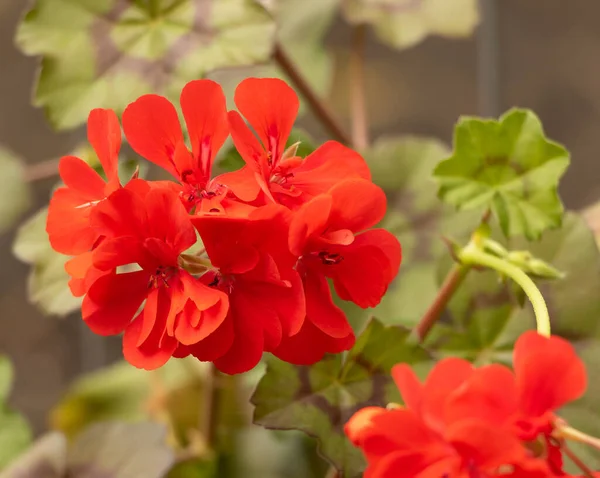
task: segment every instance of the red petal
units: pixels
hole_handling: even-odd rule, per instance
[[[184,295],[190,299],[178,319],[175,329],[175,336],[182,344],[191,345],[204,339],[216,331],[223,323],[228,313],[229,303],[227,295],[221,291],[207,286],[186,273],[182,272],[181,277],[184,287]]]
[[[400,246],[395,236],[384,230],[370,230],[356,236],[354,242],[347,246],[333,246],[327,249],[329,253],[336,253],[343,257],[342,261],[334,265],[321,265],[321,272],[332,278],[337,294],[344,300],[350,300],[363,308],[377,306],[397,272],[400,259]]]
[[[87,129],[88,140],[94,149],[97,155],[109,181],[118,181],[118,157],[121,145],[121,131],[117,115],[113,110],[107,109],[94,109],[89,113]]]
[[[556,410],[567,403],[582,396],[587,386],[587,380],[584,362],[577,356],[573,347],[568,341],[556,336],[549,338],[544,337],[533,331],[528,331],[521,335],[515,344],[514,353],[514,367],[522,412],[533,417],[540,416]]]
[[[427,424],[434,429],[439,430],[443,429],[444,423],[444,416],[446,403],[451,393],[464,384],[473,373],[475,369],[471,363],[465,360],[457,358],[445,358],[438,362],[429,374],[424,384],[423,389],[421,411]]]
[[[305,193],[304,201],[319,194],[325,193],[338,183],[348,179],[360,179],[371,180],[371,175],[368,166],[360,154],[345,146],[335,141],[328,141],[321,146],[308,156],[301,165],[293,169],[293,176],[288,180],[288,184],[293,185]]]
[[[127,106],[122,116],[123,128],[128,141],[131,146],[137,153],[171,173],[174,177],[179,178],[179,173],[174,166],[173,159],[177,144],[183,143],[183,136],[176,109],[166,98],[156,95],[144,95],[134,102]]]
[[[495,364],[476,369],[471,373],[470,377],[447,398],[445,405],[444,416],[447,423],[451,423],[470,418],[479,419],[488,423],[492,426],[499,426],[507,424],[517,411],[517,398],[515,378],[511,370],[501,365]]]
[[[82,304],[82,313],[83,319],[92,331],[100,335],[114,335],[122,332],[131,321],[136,312],[146,297],[149,275],[143,271],[138,271],[131,273],[106,275],[101,277],[92,284]]]
[[[259,183],[259,178],[253,169],[248,166],[245,166],[238,170],[219,175],[213,180],[216,182],[227,186],[236,197],[243,201],[250,202],[256,200],[261,190]]]
[[[59,188],[54,192],[49,205],[46,228],[52,248],[58,252],[69,255],[77,255],[90,250],[99,237],[98,233],[91,227],[90,220],[91,206],[81,207],[87,201],[77,193],[67,188]]]
[[[259,259],[258,253],[255,248],[241,240],[247,238],[243,235],[249,221],[244,218],[234,218],[219,216],[194,216],[190,219],[199,233],[212,264],[224,273],[243,273],[253,268],[257,263]]]
[[[148,193],[145,199],[149,229],[149,236],[159,239],[173,248],[176,252],[181,253],[191,247],[196,241],[196,233],[188,215],[178,196],[171,191],[164,189],[155,188]]]
[[[379,415],[384,415],[390,412],[389,410],[379,407],[366,407],[357,411],[344,426],[344,432],[355,446],[359,447],[361,446],[364,433],[369,431],[373,426],[373,418]]]
[[[169,309],[169,302],[166,289],[155,289],[157,298],[155,307],[146,307],[126,329],[123,338],[123,353],[126,360],[136,367],[148,370],[159,368],[167,362],[177,348],[178,344],[176,340],[166,334],[166,325]]]
[[[506,429],[492,427],[487,423],[474,420],[467,420],[451,425],[444,436],[454,447],[463,459],[463,463],[467,463],[481,471],[490,473],[495,472],[498,467],[509,464],[518,464],[527,458],[526,450],[518,439],[511,432]]]
[[[210,80],[205,79],[189,82],[183,89],[180,100],[190,138],[193,154],[206,182],[210,178],[212,164],[217,153],[222,146],[229,134],[229,129],[227,115],[227,109],[225,96],[220,85]]]
[[[59,173],[66,186],[71,189],[84,199],[83,203],[97,201],[102,199],[106,196],[104,190],[106,184],[100,175],[90,166],[82,160],[73,156],[66,156],[60,159],[59,168]]]
[[[124,236],[136,237],[142,239],[148,236],[148,219],[146,213],[146,207],[143,199],[134,192],[126,188],[116,191],[95,207],[91,216],[91,223],[99,233],[109,238]]]
[[[229,111],[228,116],[229,126],[233,142],[237,150],[248,167],[252,172],[258,174],[263,180],[268,181],[270,174],[270,168],[266,152],[238,112],[234,111]]]
[[[352,331],[348,336],[340,338],[334,338],[326,334],[318,328],[307,318],[304,322],[300,331],[294,336],[287,338],[283,338],[279,346],[272,353],[280,359],[293,364],[300,365],[310,365],[322,360],[325,354],[330,353],[334,354],[349,350],[355,345],[355,337]]]
[[[106,271],[128,264],[138,264],[147,269],[152,267],[153,262],[149,263],[149,259],[141,241],[136,238],[129,236],[123,236],[105,240],[92,252],[93,263],[98,269]]]
[[[329,192],[332,198],[332,206],[328,226],[330,230],[349,229],[355,233],[370,228],[379,222],[385,216],[387,200],[383,190],[371,182],[361,179],[345,180],[335,185]]]
[[[320,236],[327,227],[332,204],[332,198],[328,195],[320,195],[305,204],[295,212],[290,226],[289,237],[289,247],[291,252],[298,256],[302,255],[310,238]]]
[[[234,342],[235,334],[233,322],[229,316],[223,322],[213,333],[189,348],[190,353],[199,360],[204,361],[209,361],[213,362],[230,350]]]
[[[239,111],[248,121],[257,133],[266,149],[270,151],[274,165],[279,161],[284,151],[286,143],[298,113],[299,101],[295,92],[283,80],[271,78],[247,78],[239,84],[235,92],[234,100]]]
[[[100,270],[93,266],[92,255],[92,251],[88,251],[72,258],[65,263],[65,270],[71,277],[69,284],[72,294],[76,297],[80,297],[86,294],[89,288],[98,278],[107,273],[108,272]]]
[[[406,407],[417,413],[420,413],[423,396],[423,386],[414,372],[408,364],[397,364],[392,369],[391,373],[395,383],[399,390],[403,401]]]

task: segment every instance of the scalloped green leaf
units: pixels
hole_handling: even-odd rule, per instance
[[[523,235],[531,240],[538,239],[545,230],[559,227],[562,221],[563,207],[557,191],[558,182],[569,165],[570,159],[568,151],[562,146],[546,138],[540,120],[531,110],[511,109],[498,120],[490,120],[472,117],[462,117],[455,127],[453,155],[436,166],[434,175],[439,184],[439,198],[461,210],[472,209],[482,212],[490,210],[498,221],[503,233],[508,237]]]
[[[547,232],[538,243],[529,244],[523,239],[510,241],[508,245],[511,249],[520,249],[528,246],[531,252],[566,273],[563,279],[538,282],[549,309],[552,325],[552,333],[567,338],[573,343],[584,360],[590,377],[600,368],[600,253],[596,246],[594,236],[580,216],[568,213],[561,229]],[[530,305],[521,308],[508,285],[499,281],[496,273],[492,271],[470,271],[449,304],[450,322],[436,324],[427,340],[427,346],[442,355],[460,356],[480,364],[493,362],[512,363],[512,350],[516,339],[525,330],[535,328],[534,316]],[[597,413],[597,405],[600,401],[600,384],[590,379],[587,392],[583,398],[569,405],[559,413],[575,427],[594,436],[600,436],[600,420]],[[581,448],[578,452],[593,469],[600,467],[600,459],[592,450]]]
[[[348,0],[343,3],[345,16],[350,23],[357,24],[366,23],[372,25],[381,41],[393,47],[401,49],[410,47],[420,42],[430,35],[438,35],[451,38],[457,38],[470,36],[479,22],[478,4],[477,0],[383,0],[379,1],[367,0]]]
[[[19,27],[15,41],[25,54],[42,56],[41,70],[35,92],[34,104],[44,108],[51,124],[57,129],[68,129],[84,123],[90,110],[96,107],[110,108],[120,111],[138,96],[145,93],[161,93],[176,101],[184,84],[190,80],[203,77],[210,71],[220,68],[261,63],[270,57],[274,39],[275,25],[271,15],[255,0],[152,0],[143,2],[124,0],[37,0]]]
[[[343,470],[347,476],[357,476],[364,467],[364,461],[361,452],[353,447],[343,433],[343,426],[355,411],[366,406],[385,406],[390,402],[397,402],[400,398],[390,376],[391,367],[398,362],[426,365],[430,356],[421,348],[406,342],[411,332],[400,327],[391,326],[387,327],[373,319],[358,338],[354,348],[343,359],[341,355],[330,355],[312,366],[295,366],[271,357],[267,358],[267,371],[259,383],[251,402],[255,405],[254,422],[269,429],[298,429],[318,439],[320,453],[339,470]]]
[[[5,232],[15,224],[31,205],[31,189],[26,180],[23,162],[12,153],[0,145],[0,170],[2,174],[0,176],[0,234]]]

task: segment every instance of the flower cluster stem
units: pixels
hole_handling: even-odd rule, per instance
[[[216,367],[211,363],[209,372],[206,377],[204,385],[204,404],[202,420],[203,432],[206,443],[209,448],[214,449],[216,444],[217,432],[219,417],[220,394],[222,386],[220,382],[220,373]]]
[[[567,445],[563,443],[561,449],[570,460],[582,471],[583,475],[587,478],[594,478],[593,471],[586,465],[583,462]]]
[[[436,297],[422,318],[416,326],[413,332],[419,342],[423,341],[433,326],[439,319],[446,308],[451,298],[466,276],[470,268],[467,266],[456,264],[447,275]]]
[[[504,260],[480,250],[477,246],[470,244],[459,252],[459,259],[464,265],[479,266],[483,266],[494,270],[508,277],[518,284],[523,290],[532,304],[535,316],[537,327],[538,334],[549,337],[551,332],[550,320],[548,310],[544,299],[539,289],[530,277],[518,267]]]
[[[600,439],[586,434],[578,430],[568,426],[560,426],[557,431],[559,436],[564,439],[568,439],[582,443],[593,447],[600,450]]]
[[[338,122],[329,108],[316,93],[284,50],[281,45],[277,43],[274,50],[273,58],[286,74],[295,87],[301,94],[315,115],[334,138],[344,144],[350,144],[351,140]]]

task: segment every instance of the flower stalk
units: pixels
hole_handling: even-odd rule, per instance
[[[536,321],[538,333],[544,336],[549,337],[551,333],[551,325],[548,310],[544,299],[540,291],[532,279],[518,267],[510,263],[495,256],[485,252],[472,243],[457,253],[461,263],[472,266],[483,266],[494,270],[502,274],[516,282],[523,290],[532,304]]]

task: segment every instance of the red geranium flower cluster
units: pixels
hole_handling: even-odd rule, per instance
[[[356,413],[346,425],[345,431],[354,444],[363,450],[369,465],[364,476],[370,478],[484,478],[488,477],[537,478],[564,476],[560,440],[553,436],[556,423],[555,410],[584,394],[587,382],[584,365],[568,342],[558,337],[546,338],[532,331],[524,334],[517,340],[514,351],[514,372],[507,367],[497,364],[476,368],[468,361],[457,358],[443,359],[435,365],[424,384],[420,383],[412,370],[405,364],[395,365],[392,374],[406,406],[393,409],[367,407]]]
[[[133,365],[150,370],[161,366],[171,357],[193,356],[213,363],[225,373],[240,373],[255,367],[265,350],[296,365],[318,362],[324,354],[348,350],[356,340],[343,312],[332,301],[328,278],[341,298],[369,308],[378,304],[397,272],[402,258],[398,240],[385,230],[369,229],[382,219],[387,204],[383,191],[371,182],[368,168],[361,155],[334,141],[327,142],[304,159],[296,156],[294,147],[285,149],[299,106],[297,95],[282,80],[250,78],[239,84],[234,98],[239,112],[227,112],[225,97],[219,85],[209,80],[193,81],[184,87],[180,98],[191,149],[186,144],[175,107],[166,98],[147,94],[127,107],[122,118],[126,139],[137,153],[169,172],[176,181],[147,181],[134,177],[125,184],[119,182],[117,158],[121,144],[121,130],[116,114],[109,110],[92,110],[88,121],[88,137],[104,169],[105,179],[78,157],[61,158],[60,175],[66,185],[55,192],[49,207],[47,230],[54,250],[74,257],[66,263],[72,293],[83,298],[82,318],[94,332],[103,335],[123,334],[124,357]],[[217,153],[230,134],[246,165],[240,170],[212,177],[212,167]],[[258,136],[246,125],[240,114],[246,118]]]

